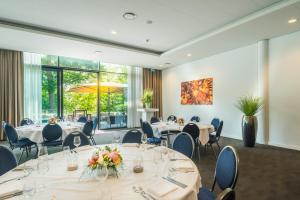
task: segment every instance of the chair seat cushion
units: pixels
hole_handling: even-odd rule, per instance
[[[20,148],[29,146],[36,145],[36,144],[37,143],[33,142],[27,138],[22,138],[18,140],[18,142],[14,144],[14,146]]]
[[[212,193],[209,189],[205,188],[200,188],[198,195],[198,200],[215,200],[216,198],[213,192]]]
[[[62,145],[62,142],[64,141],[60,140],[56,140],[54,141],[44,141],[42,144],[45,146],[57,146]]]
[[[154,138],[149,138],[148,137],[147,142],[151,144],[156,144],[161,143],[161,138],[157,138],[153,137]]]

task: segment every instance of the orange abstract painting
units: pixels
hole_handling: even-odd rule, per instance
[[[212,105],[213,101],[213,78],[208,78],[204,79],[196,80],[184,82],[181,83],[181,104],[186,105],[196,104],[205,105]]]

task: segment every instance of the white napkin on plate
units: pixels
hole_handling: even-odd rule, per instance
[[[137,147],[140,145],[136,143],[124,143],[123,142],[122,147]]]
[[[157,197],[162,197],[178,189],[178,187],[176,185],[169,182],[163,179],[159,178],[159,180],[147,187],[147,191],[153,195]]]
[[[16,193],[22,192],[23,190],[23,185],[19,182],[15,181],[11,181],[13,182],[6,183],[2,185],[1,184],[0,196],[0,200],[7,196],[12,195]]]
[[[185,172],[193,172],[195,171],[194,167],[191,162],[192,161],[186,160],[187,161],[183,160],[177,160],[176,162],[175,160],[174,167],[173,167],[176,171]]]

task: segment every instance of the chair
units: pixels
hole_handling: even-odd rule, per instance
[[[43,141],[42,145],[45,146],[58,146],[62,145],[62,132],[63,132],[61,127],[57,124],[47,124],[43,129],[42,131]]]
[[[151,126],[148,122],[147,123],[146,121],[142,123],[142,129],[145,135],[146,133],[147,137],[147,142],[151,144],[160,144],[161,142],[161,138],[158,138],[154,137],[154,135],[153,130]]]
[[[87,121],[84,126],[82,131],[90,140],[95,146],[96,144],[96,143],[93,136],[94,122],[92,121]]]
[[[140,125],[141,129],[143,125],[143,121],[141,117],[140,119]]]
[[[172,121],[177,122],[177,117],[173,115],[170,115],[167,119],[167,121]]]
[[[178,134],[174,139],[172,146],[173,149],[185,155],[190,158],[192,158],[194,150],[194,145],[195,147],[194,141],[191,135],[187,133],[183,132],[182,132]]]
[[[193,116],[190,121],[193,122],[200,122],[200,117],[198,116]]]
[[[28,151],[32,149],[31,148],[33,145],[36,149],[36,157],[38,152],[38,147],[36,143],[34,142],[33,142],[27,138],[19,138],[17,133],[15,129],[11,125],[7,123],[3,123],[3,129],[5,134],[7,138],[11,149],[19,148],[22,149],[21,155],[20,156],[18,160],[18,164],[19,163],[23,155],[24,151],[26,151],[27,158],[28,156]]]
[[[83,123],[86,123],[87,121],[87,117],[83,116],[79,117],[80,118],[76,121]]]
[[[215,132],[217,130],[220,124],[220,119],[218,118],[213,118],[211,122],[211,125],[213,125]]]
[[[90,145],[90,142],[88,137],[83,133],[79,131],[75,131],[71,133],[66,136],[63,142],[63,146],[69,146],[71,150],[72,149],[76,148],[76,146],[74,144],[74,138],[75,136],[79,136],[81,141],[81,144],[78,146],[83,146]]]
[[[0,146],[0,176],[4,174],[17,166],[17,161],[12,151],[6,147],[1,145]]]
[[[153,116],[152,118],[151,116],[150,122],[151,124],[156,123],[160,121],[157,117]]]
[[[25,119],[21,120],[20,125],[21,126],[30,125],[35,123],[30,119],[28,118],[23,118]]]
[[[216,143],[219,149],[220,152],[221,150],[220,146],[218,142],[220,138],[223,126],[223,121],[220,121],[220,124],[217,130],[216,129],[216,133],[215,135],[211,134],[209,134],[209,140],[207,144],[206,145],[207,148],[207,145],[211,145],[210,146],[214,153],[214,154],[216,158],[216,154],[212,145],[212,144]]]
[[[200,152],[199,145],[200,147],[199,140],[200,130],[198,126],[196,124],[192,123],[187,123],[189,124],[185,125],[182,131],[183,132],[189,133],[192,137],[197,148],[198,158],[200,161]]]
[[[133,129],[134,130],[129,130],[124,136],[122,142],[123,143],[141,143],[142,134],[139,130]]]
[[[236,183],[238,176],[238,165],[239,161],[238,156],[234,148],[230,146],[227,146],[223,148],[218,157],[215,170],[214,181],[211,190],[210,190],[206,188],[200,188],[198,195],[198,199],[201,200],[215,199],[215,196],[213,192],[216,184],[218,185],[218,186],[221,190],[225,190],[226,188],[230,188],[233,190],[236,184]]]
[[[221,192],[218,196],[216,200],[235,200],[235,192],[234,190],[230,188],[227,188]]]

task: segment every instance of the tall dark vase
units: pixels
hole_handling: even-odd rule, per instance
[[[244,145],[247,147],[254,147],[255,145],[257,133],[257,120],[256,116],[243,116],[242,123],[242,130]]]

